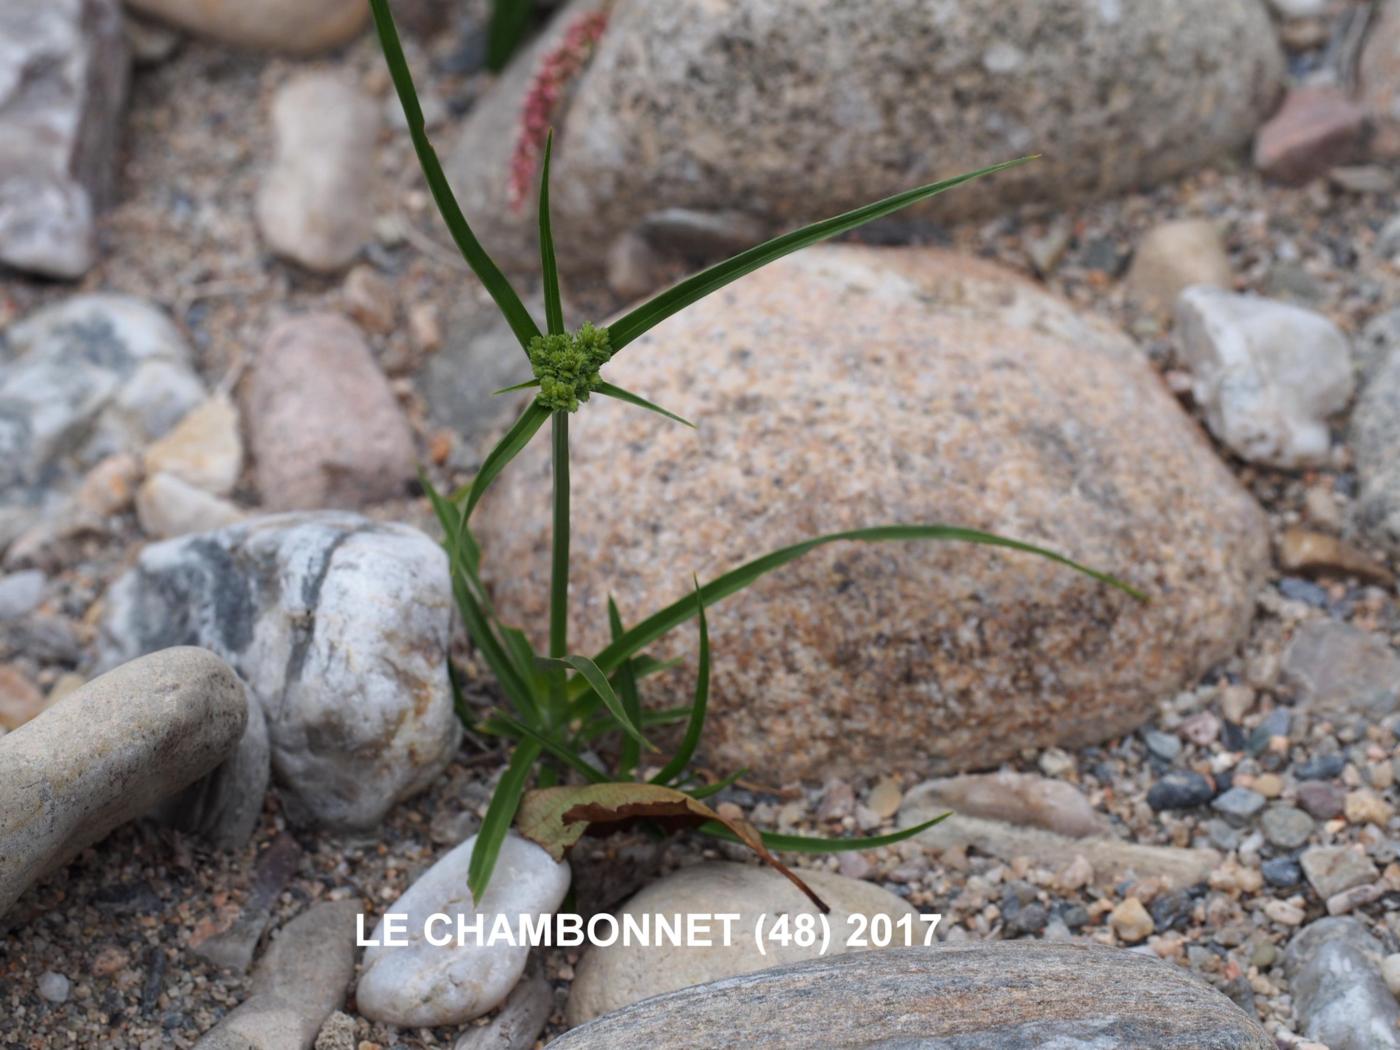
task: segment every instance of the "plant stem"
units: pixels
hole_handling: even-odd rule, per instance
[[[553,516],[550,595],[549,656],[562,659],[568,653],[568,585],[570,534],[570,485],[568,424],[569,414],[565,411],[555,411],[552,416]],[[563,720],[566,703],[565,670],[551,670],[551,718],[557,724]]]

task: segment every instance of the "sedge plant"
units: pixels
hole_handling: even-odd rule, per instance
[[[1130,585],[1042,547],[978,530],[937,523],[886,524],[814,537],[758,558],[694,587],[687,596],[631,625],[624,623],[615,603],[608,602],[610,644],[590,656],[570,650],[568,631],[571,508],[569,438],[570,417],[595,395],[620,400],[689,427],[688,421],[603,378],[605,365],[656,325],[713,292],[776,259],[968,182],[1024,162],[1026,157],[929,184],[776,237],[678,283],[610,323],[566,330],[550,223],[549,188],[552,136],[541,153],[538,201],[539,245],[545,316],[542,329],[470,229],[425,131],[423,116],[387,1],[370,0],[379,38],[426,181],[451,237],[508,322],[530,367],[532,378],[509,389],[534,390],[536,394],[463,489],[445,496],[423,482],[445,533],[454,596],[470,639],[498,684],[509,709],[492,713],[479,723],[459,704],[464,720],[507,741],[512,751],[480,827],[469,869],[469,889],[480,900],[511,824],[558,856],[591,824],[644,819],[664,827],[691,824],[716,837],[745,842],[772,864],[770,850],[815,852],[876,848],[915,835],[935,821],[883,836],[837,839],[759,833],[742,821],[722,820],[703,801],[733,783],[740,773],[703,785],[691,769],[703,732],[712,674],[706,609],[819,546],[839,542],[953,540],[994,546],[1044,557],[1142,599]],[[548,425],[552,460],[552,535],[546,652],[537,653],[525,632],[499,619],[481,575],[481,550],[468,522],[486,492],[510,462]],[[691,704],[657,711],[641,702],[640,683],[669,666],[644,650],[690,619],[699,620],[698,672]],[[679,743],[663,761],[646,734],[668,724],[683,726]],[[609,769],[594,756],[615,754]]]

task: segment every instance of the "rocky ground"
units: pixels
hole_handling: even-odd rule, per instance
[[[945,805],[978,820],[924,843],[796,862],[878,884],[922,911],[942,911],[945,941],[1085,938],[1157,955],[1196,972],[1262,1022],[1281,1047],[1304,1044],[1300,996],[1320,1011],[1306,953],[1285,957],[1296,933],[1330,916],[1357,920],[1336,930],[1344,948],[1384,959],[1383,980],[1400,993],[1400,718],[1400,614],[1392,551],[1352,524],[1360,497],[1350,387],[1321,411],[1326,453],[1299,467],[1287,442],[1262,456],[1232,442],[1177,326],[1152,295],[1174,298],[1173,278],[1150,271],[1149,233],[1176,218],[1210,218],[1223,239],[1172,243],[1166,268],[1201,274],[1223,264],[1231,287],[1314,310],[1343,333],[1364,373],[1400,343],[1400,324],[1383,316],[1400,302],[1400,181],[1392,163],[1363,154],[1295,186],[1270,180],[1241,152],[1158,186],[1063,209],[1026,205],[984,222],[872,228],[860,239],[946,246],[999,262],[1133,335],[1183,407],[1215,432],[1217,452],[1266,512],[1273,555],[1244,645],[1166,701],[1143,729],[1088,748],[1028,748],[1003,768],[1026,777],[914,790],[923,777],[879,772],[805,786],[745,781],[723,797],[748,809],[758,826],[792,832],[879,833]],[[100,222],[98,262],[75,285],[10,275],[0,282],[0,325],[89,289],[128,293],[164,307],[189,341],[195,371],[209,391],[244,389],[258,349],[279,321],[319,309],[354,318],[410,432],[405,444],[444,485],[469,478],[491,420],[454,418],[454,399],[431,377],[470,365],[498,333],[481,290],[454,255],[420,179],[376,45],[366,36],[325,58],[294,61],[178,36],[133,72],[113,205]],[[393,903],[437,857],[477,829],[501,755],[468,734],[441,777],[390,810],[378,830],[320,831],[291,820],[273,792],[246,846],[220,853],[175,830],[127,823],[18,900],[0,944],[0,1046],[189,1047],[255,989],[248,971],[259,938],[321,901],[356,900],[375,913]],[[172,514],[220,525],[257,506],[303,507],[304,481],[259,475],[239,453],[236,477],[192,511],[133,506],[129,476],[93,523],[45,522],[0,582],[0,725],[17,723],[78,685],[98,666],[110,587]],[[320,274],[271,252],[257,217],[260,178],[277,151],[270,114],[277,89],[306,69],[348,73],[380,121],[362,193],[351,187],[345,223],[369,230],[354,266]],[[432,127],[444,136],[490,87],[481,66],[481,4],[409,41]],[[617,842],[575,860],[575,887],[609,886],[608,907],[656,875],[706,857],[738,859],[729,849],[686,838],[659,847]],[[321,1032],[321,1050],[452,1046],[464,1025],[397,1028],[359,1016],[353,995]],[[1287,21],[1284,40],[1295,81],[1323,62],[1348,4],[1325,16]],[[579,952],[543,952],[551,1033],[561,1033]],[[374,519],[409,522],[436,536],[426,503],[404,484],[365,500]],[[619,301],[603,281],[571,286],[571,314],[599,317]],[[299,453],[255,432],[250,441],[260,465]],[[490,698],[484,671],[458,642],[472,698]],[[300,388],[277,410],[297,416],[317,394]],[[1400,1007],[1372,996],[1365,1008],[1392,1026]],[[1125,855],[1122,842],[1171,852]]]

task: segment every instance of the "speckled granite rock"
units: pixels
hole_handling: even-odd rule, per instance
[[[237,46],[305,54],[323,50],[345,43],[358,33],[368,19],[369,5],[356,0],[130,0],[131,8],[203,36]]]
[[[1283,655],[1281,669],[1284,681],[1292,687],[1300,704],[1323,714],[1364,717],[1378,720],[1400,708],[1400,657],[1383,638],[1347,624],[1333,621],[1313,621],[1301,625],[1296,631]]]
[[[717,1050],[739,1046],[758,1050],[795,1050],[800,1047],[911,1048],[922,1050],[1045,1050],[1050,1047],[1139,1050],[1273,1050],[1273,1041],[1233,1003],[1182,968],[1134,953],[1100,947],[1056,945],[1019,941],[920,949],[908,948],[843,955],[743,975],[647,999],[568,1032],[550,1045],[555,1050],[603,1050],[643,1046],[660,1050]]]
[[[568,1024],[575,1026],[648,997],[723,978],[816,958],[821,954],[821,938],[812,946],[767,944],[765,956],[759,953],[752,933],[759,916],[818,914],[814,906],[785,878],[773,869],[751,864],[712,862],[682,869],[646,887],[615,912],[620,923],[629,915],[641,920],[648,916],[726,913],[737,914],[732,942],[707,948],[655,946],[600,945],[589,948],[577,966],[566,1010]],[[848,938],[862,932],[869,938],[869,927],[850,924],[851,916],[887,915],[893,922],[911,915],[914,941],[921,945],[929,928],[917,919],[918,909],[879,886],[827,872],[803,870],[802,876],[832,909],[828,917],[833,932],[827,955],[844,954]],[[716,924],[709,934],[718,941],[720,927]]]
[[[1367,533],[1394,553],[1400,554],[1400,457],[1394,453],[1400,445],[1400,351],[1392,351],[1376,367],[1373,375],[1363,390],[1351,417],[1351,438],[1361,490],[1357,514],[1359,523]]]
[[[0,915],[32,884],[122,823],[140,816],[218,766],[237,746],[248,716],[243,688],[228,666],[208,651],[178,647],[132,661],[82,686],[18,729],[0,737],[0,889]]]
[[[1231,651],[1247,626],[1268,551],[1261,512],[1212,453],[1136,349],[1119,334],[1003,270],[972,259],[930,251],[833,247],[803,252],[757,273],[668,322],[614,359],[604,375],[699,422],[698,434],[611,401],[590,401],[573,422],[574,539],[573,640],[586,651],[606,643],[606,596],[613,593],[629,623],[690,591],[692,571],[703,581],[759,554],[817,533],[890,522],[941,521],[986,528],[1047,545],[1138,582],[1154,595],[1148,606],[1039,559],[953,544],[837,545],[814,552],[710,610],[715,659],[707,740],[710,760],[767,777],[834,775],[904,766],[950,770],[987,767],[1027,747],[1101,740],[1137,727],[1155,704]],[[538,441],[504,474],[478,514],[487,573],[504,616],[523,625],[546,622],[548,442]],[[677,674],[650,689],[654,702],[689,702],[690,676]],[[689,627],[672,641],[693,663],[694,633]]]
[[[435,542],[408,526],[379,524],[353,514],[327,512],[266,516],[213,532],[146,546],[135,565],[109,590],[102,632],[103,659],[110,664],[171,644],[198,644],[223,655],[247,683],[267,715],[273,770],[292,817],[346,829],[373,828],[394,803],[425,787],[447,764],[461,735],[445,671],[452,605],[445,554]]]
[[[114,294],[77,295],[33,313],[0,331],[0,550],[43,517],[58,512],[84,472],[114,453],[135,452],[171,429],[204,397],[203,386],[190,365],[189,347],[165,313],[137,298]]]
[[[130,69],[119,0],[8,0],[0,8],[0,143],[0,262],[49,277],[76,278],[86,272],[96,259],[96,217],[111,194]]]
[[[1284,64],[1262,0],[1103,0],[1056,0],[1010,5],[984,0],[932,5],[924,0],[883,0],[874,19],[867,4],[819,0],[794,21],[786,4],[772,0],[682,0],[663,4],[620,0],[591,63],[553,122],[557,130],[553,199],[556,240],[563,266],[602,268],[610,239],[670,208],[722,214],[740,205],[762,225],[787,226],[824,217],[910,187],[1033,152],[1046,154],[1033,165],[930,203],[923,214],[960,218],[989,214],[1018,199],[1083,200],[1169,177],[1244,143],[1273,106]],[[506,187],[530,81],[542,59],[595,0],[567,6],[534,49],[524,53],[467,123],[450,165],[455,186],[489,249],[532,261],[536,237],[530,208],[511,208]]]

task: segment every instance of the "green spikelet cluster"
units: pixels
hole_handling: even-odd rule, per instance
[[[548,409],[574,412],[601,383],[600,369],[610,358],[612,353],[607,329],[585,324],[575,334],[540,335],[531,340],[528,351],[534,375],[539,381],[538,402]]]

